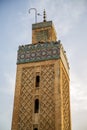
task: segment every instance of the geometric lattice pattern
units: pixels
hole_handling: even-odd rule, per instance
[[[59,50],[60,45],[60,41],[56,42],[51,42],[50,44],[46,42],[46,43],[31,44],[30,44],[23,46],[19,46],[17,60],[17,64],[31,62],[42,61],[47,60],[58,59],[60,56],[60,50],[59,52],[60,48]]]
[[[55,110],[54,97],[54,66],[53,64],[51,65],[47,65],[41,66],[41,77],[40,89],[39,87],[41,94],[40,92],[39,98],[40,96],[40,107],[39,120],[39,124],[37,124],[39,129],[40,130],[55,130]],[[33,129],[33,125],[36,125],[34,124],[33,123],[33,105],[34,101],[33,95],[33,91],[35,88],[34,84],[35,78],[35,74],[34,76],[35,70],[34,72],[34,67],[29,67],[31,68],[23,68],[22,72],[21,87],[20,101],[19,112],[19,117],[18,130],[31,130]]]
[[[19,117],[18,130],[32,130],[32,115],[33,111],[32,110],[33,100],[32,95],[32,91],[34,87],[34,68],[32,67],[28,68],[24,68],[22,71],[21,87],[20,101],[19,112]]]
[[[69,83],[66,77],[64,72],[63,71],[62,69],[62,82],[63,80],[62,84],[63,90],[62,88],[63,95],[62,93],[63,99],[63,130],[70,130],[70,111],[69,98]]]
[[[41,103],[40,113],[41,111],[40,116],[40,125],[39,129],[42,130],[55,130],[55,107],[53,99],[54,99],[54,65],[45,65],[47,66],[42,66],[41,69],[41,90],[42,88],[41,97],[41,102],[40,105]]]

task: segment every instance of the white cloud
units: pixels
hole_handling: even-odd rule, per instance
[[[37,4],[36,2],[31,3],[30,7],[34,7],[38,9],[37,10],[40,12],[42,12],[45,7],[47,14],[47,20],[53,20],[55,24],[56,28],[58,28],[59,36],[62,36],[68,34],[66,33],[70,33],[69,32],[73,26],[75,26],[76,23],[77,25],[79,21],[82,14],[85,12],[86,8],[86,2],[87,4],[86,0],[75,0],[71,1],[59,0],[49,1],[51,0],[41,1],[37,0]],[[32,19],[31,19],[31,16],[29,16],[30,20],[35,19],[34,18],[34,15],[32,11],[32,16],[33,16]]]
[[[71,98],[73,109],[78,109],[76,110],[82,109],[83,110],[84,109],[87,108],[87,87],[85,86],[87,83],[87,81],[84,82],[83,78],[81,77],[77,74],[73,72],[71,72],[71,81],[72,79],[71,84]],[[86,107],[84,108],[83,106],[84,106]],[[84,104],[82,105],[80,104]]]
[[[13,74],[5,73],[4,76],[4,82],[5,80],[4,87],[3,85],[0,89],[0,91],[3,91],[1,92],[8,95],[12,95],[14,93],[15,83],[15,75]]]

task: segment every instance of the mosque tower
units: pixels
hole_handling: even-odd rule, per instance
[[[12,122],[12,126],[11,130],[71,130],[71,125],[70,106],[70,88],[69,81],[70,83],[69,72],[69,66],[66,54],[60,41],[59,39],[57,42],[57,37],[54,26],[52,21],[46,21],[46,14],[44,10],[43,18],[43,22],[32,24],[32,44],[25,45],[19,46],[17,58],[17,64],[16,83],[14,101],[13,115]]]

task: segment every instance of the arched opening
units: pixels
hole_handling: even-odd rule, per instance
[[[37,113],[39,112],[39,100],[37,99],[36,98],[34,108],[34,112]]]
[[[34,130],[38,130],[38,128],[34,128]]]
[[[40,83],[40,76],[36,76],[36,87],[39,87]]]

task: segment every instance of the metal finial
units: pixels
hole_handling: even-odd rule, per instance
[[[43,22],[46,22],[46,12],[44,8],[43,15]]]
[[[37,13],[37,9],[35,8],[30,8],[29,10],[29,14],[31,10],[34,10],[35,12],[35,23],[37,23],[37,15],[40,16],[42,15],[39,13]]]
[[[36,8],[30,8],[29,10],[29,14],[31,10],[34,10],[35,12],[35,23],[37,23],[37,12]]]

